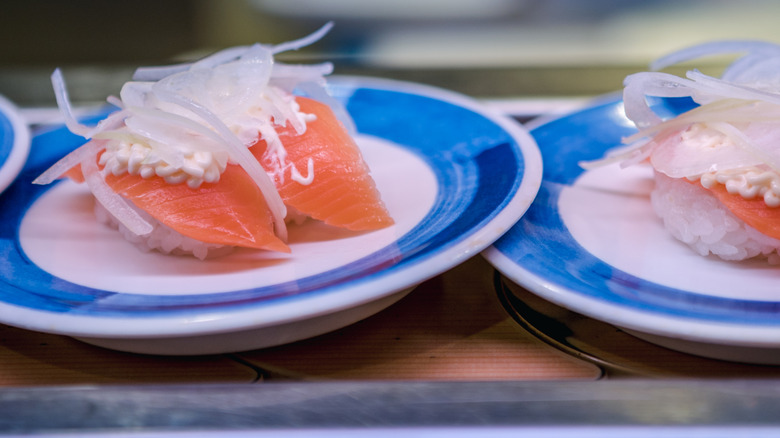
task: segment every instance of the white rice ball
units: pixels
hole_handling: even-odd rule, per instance
[[[684,180],[671,178],[656,171],[654,190],[651,194],[651,202],[656,213],[663,221],[665,228],[677,239],[685,243],[702,256],[712,254],[728,261],[737,261],[759,256],[767,257],[768,262],[774,264],[780,263],[778,252],[780,248],[780,240],[765,235],[745,223],[728,210],[711,192],[697,184],[692,184]]]

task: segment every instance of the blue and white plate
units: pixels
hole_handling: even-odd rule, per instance
[[[543,181],[538,196],[526,214],[515,226],[483,254],[505,277],[550,301],[574,311],[618,326],[644,339],[678,350],[715,358],[756,363],[780,363],[780,267],[768,265],[764,259],[735,263],[698,255],[668,234],[650,206],[649,193],[653,186],[651,170],[641,167],[622,169],[614,165],[584,172],[578,162],[601,158],[607,149],[620,145],[621,138],[636,131],[624,114],[621,100],[612,100],[537,126],[530,130],[542,153],[544,164]],[[657,108],[670,116],[689,109],[693,103],[687,100],[660,101]]]
[[[416,285],[479,253],[513,225],[528,208],[541,182],[541,158],[533,138],[511,120],[493,114],[466,97],[421,85],[373,79],[344,77],[332,79],[334,95],[345,102],[357,125],[358,141],[396,225],[372,233],[350,233],[311,222],[290,228],[291,255],[241,249],[223,257],[206,260],[141,252],[110,229],[97,223],[92,212],[93,201],[84,187],[66,180],[43,188],[29,182],[61,155],[84,141],[62,128],[34,137],[30,159],[19,179],[0,198],[0,253],[0,322],[33,330],[68,335],[108,348],[154,354],[202,354],[247,350],[291,342],[339,328],[366,317],[395,302]]]
[[[0,96],[0,194],[10,185],[20,172],[28,155],[30,147],[30,136],[28,126],[19,114],[16,106],[2,96]]]

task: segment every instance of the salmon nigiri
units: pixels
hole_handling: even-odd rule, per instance
[[[167,253],[190,253],[202,259],[226,247],[244,247],[283,252],[291,251],[286,242],[286,221],[307,216],[338,227],[359,231],[377,230],[393,223],[350,131],[346,111],[328,98],[322,86],[331,65],[293,66],[274,63],[273,55],[282,50],[299,47],[316,40],[329,29],[329,25],[305,39],[273,46],[259,45],[228,49],[191,64],[161,68],[143,68],[123,87],[119,98],[108,99],[121,108],[93,128],[82,126],[72,116],[61,74],[56,70],[52,81],[70,130],[91,140],[48,169],[34,182],[46,184],[63,175],[87,184],[96,199],[100,217],[119,228],[130,241]],[[328,103],[292,94],[299,87]]]
[[[655,184],[651,197],[652,207],[672,236],[686,244],[702,256],[712,255],[724,260],[739,261],[756,257],[765,259],[771,264],[780,264],[780,74],[777,67],[780,63],[780,45],[753,41],[726,41],[701,44],[672,53],[655,62],[655,67],[662,68],[676,63],[714,54],[745,53],[716,78],[695,70],[690,71],[682,78],[660,72],[641,72],[626,77],[623,98],[626,115],[640,131],[624,140],[629,146],[604,162],[620,161],[622,165],[646,163],[652,167]],[[667,119],[654,103],[656,97],[671,98],[688,97],[690,109]]]

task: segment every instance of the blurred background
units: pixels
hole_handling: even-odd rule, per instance
[[[54,67],[62,67],[75,102],[101,101],[128,80],[135,66],[163,64],[196,58],[221,48],[255,42],[276,43],[305,36],[332,19],[337,27],[323,40],[310,48],[281,56],[286,62],[334,61],[337,74],[361,74],[421,82],[456,90],[480,98],[591,96],[619,90],[625,75],[645,69],[649,61],[660,55],[691,44],[716,39],[756,39],[780,42],[777,20],[780,2],[761,0],[653,1],[589,0],[219,0],[145,0],[123,1],[85,0],[4,0],[0,19],[0,92],[23,106],[54,105],[48,78]],[[725,60],[714,59],[698,66],[720,68]]]

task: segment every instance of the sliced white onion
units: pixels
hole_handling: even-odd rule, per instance
[[[336,117],[351,135],[356,134],[356,127],[354,121],[346,109],[342,102],[330,95],[325,88],[315,83],[310,82],[300,83],[298,88],[304,93],[311,98],[327,105],[330,107]]]
[[[67,90],[61,70],[57,67],[51,76],[51,80],[55,93],[55,98],[61,113],[65,119],[65,123],[69,130],[75,134],[86,137],[86,135],[90,130],[90,128],[78,122],[73,113]]]
[[[733,83],[709,76],[697,71],[689,71],[686,76],[694,82],[693,89],[707,96],[711,100],[717,100],[725,98],[730,98],[748,100],[759,100],[775,104],[780,104],[780,95],[773,93],[767,92],[751,87]],[[706,103],[703,98],[698,100],[695,98],[696,102]]]
[[[666,55],[655,60],[651,65],[651,70],[659,70],[669,66],[707,56],[733,53],[748,52],[780,53],[780,50],[777,45],[763,41],[747,40],[736,40],[732,41],[716,41],[704,43],[679,50]]]
[[[195,62],[184,63],[162,66],[154,66],[140,67],[136,69],[132,77],[134,81],[157,81],[165,77],[194,68],[211,68],[237,59],[243,55],[251,46],[237,46],[225,49],[203,58]],[[328,33],[333,26],[333,22],[328,22],[315,32],[301,39],[283,43],[269,47],[273,54],[291,50],[297,50],[301,48],[312,44],[318,41]]]
[[[89,129],[83,136],[88,139],[93,137],[99,133],[120,128],[124,124],[124,119],[129,113],[123,109],[122,110],[116,111],[110,114],[106,118],[102,120],[94,127]]]
[[[120,98],[119,98],[115,96],[111,95],[106,98],[108,103],[113,105],[121,109],[125,109],[125,105]]]
[[[624,143],[631,143],[645,137],[653,136],[664,131],[673,131],[681,129],[693,123],[732,122],[744,122],[780,120],[780,107],[774,105],[736,99],[725,99],[699,106],[675,117],[644,128],[635,134],[623,139]]]
[[[768,57],[761,54],[750,54],[736,60],[727,68],[723,72],[721,79],[731,82],[743,84],[750,84],[773,83],[777,82],[778,63],[780,62],[780,57],[776,56]]]
[[[669,74],[656,72],[644,72],[628,76],[624,82],[623,100],[626,116],[635,123],[640,129],[662,122],[661,118],[653,111],[647,101],[646,96],[669,97],[680,97],[690,95],[689,88],[693,86],[692,81]]]
[[[593,167],[617,160],[624,166],[648,158],[656,170],[675,178],[695,176],[710,172],[753,166],[767,166],[780,173],[780,63],[780,46],[758,41],[728,41],[703,44],[679,51],[658,59],[651,67],[658,69],[677,63],[711,55],[741,52],[746,53],[728,67],[721,78],[712,77],[695,70],[688,72],[685,78],[658,72],[644,72],[626,77],[623,101],[626,114],[640,129],[638,133],[623,140],[630,145],[597,162],[583,163],[583,167]],[[647,100],[647,96],[666,97],[691,97],[700,106],[668,120],[663,120],[655,113]],[[698,130],[685,135],[697,135],[697,140],[684,140],[682,133],[689,129]]]
[[[185,71],[191,66],[191,62],[167,66],[156,66],[140,67],[136,69],[132,77],[133,81],[156,81],[173,74]]]
[[[681,78],[666,73],[652,72],[640,73],[627,77],[624,92],[624,101],[626,116],[642,128],[663,122],[653,111],[646,100],[646,96],[669,97],[692,97],[697,103],[704,104],[725,99],[739,99],[747,101],[758,100],[774,104],[780,105],[780,95],[759,90],[746,86],[732,83],[706,75],[696,71],[687,73],[688,79]]]
[[[681,132],[678,131],[665,136],[659,136],[654,139],[655,145],[650,159],[651,163],[656,170],[674,178],[680,178],[712,172],[728,170],[746,166],[753,166],[761,164],[761,160],[752,152],[740,147],[734,147],[728,138],[723,146],[701,147],[698,142],[689,142],[681,141]],[[718,132],[714,127],[726,123],[720,122],[705,125]]]
[[[625,146],[618,146],[608,151],[605,157],[595,160],[578,162],[578,165],[584,169],[589,170],[595,169],[607,165],[617,163],[621,163],[621,167],[623,167],[640,162],[647,158],[655,146],[651,138],[645,138]]]
[[[272,53],[275,54],[291,50],[297,50],[312,44],[318,41],[328,33],[334,25],[332,21],[329,21],[319,29],[313,33],[300,39],[278,44],[271,48]]]
[[[94,142],[88,142],[88,143],[72,151],[59,160],[35,179],[33,180],[33,184],[37,184],[44,185],[49,184],[63,176],[68,171],[82,162],[88,154],[94,156],[91,143]]]
[[[197,115],[210,125],[220,134],[228,148],[231,158],[242,167],[257,185],[263,194],[274,219],[275,231],[279,238],[286,242],[287,232],[284,220],[286,213],[286,208],[272,181],[251,153],[219,118],[206,108],[190,99],[171,91],[163,86],[158,87],[159,81],[153,88],[155,93],[161,100],[179,105]]]
[[[749,137],[743,132],[732,125],[727,123],[714,123],[709,126],[722,132],[727,135],[736,143],[749,153],[755,155],[757,159],[770,166],[775,172],[780,173],[780,161],[774,152],[758,145]]]
[[[246,113],[258,99],[258,90],[262,90],[262,95],[267,92],[275,64],[272,52],[262,45],[253,45],[237,62],[224,66],[229,72],[225,76],[233,83],[225,84],[226,88],[231,90],[231,93],[225,93],[226,96],[234,96],[229,100],[223,99],[211,92],[211,97],[219,102],[223,111],[241,114]]]
[[[85,155],[90,153],[91,141],[72,151],[56,162],[33,181],[34,184],[46,185],[60,178],[69,170],[80,163],[83,159]],[[114,129],[121,123],[126,113],[122,110],[111,114],[96,126],[92,128],[82,125],[87,130],[80,135],[90,140],[102,132]]]
[[[285,126],[289,122],[299,136],[306,131],[306,123],[300,118],[296,110],[298,106],[296,105],[292,96],[285,96],[276,91],[275,87],[269,87],[267,90],[267,96],[272,104],[279,111],[280,117],[274,119],[275,124]]]
[[[251,46],[237,46],[219,51],[189,65],[188,69],[209,69],[214,67],[237,59],[250,49]]]
[[[215,132],[189,118],[152,108],[136,107],[129,109],[132,116],[125,120],[128,126],[149,139],[166,144],[173,144],[186,141],[187,146],[197,150],[219,151],[223,139]]]

